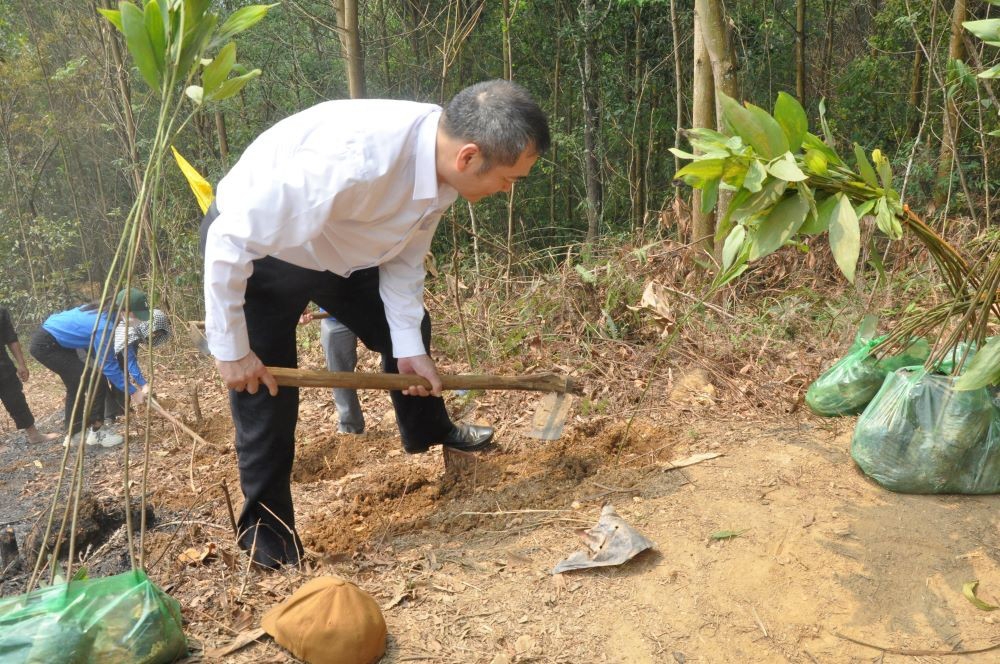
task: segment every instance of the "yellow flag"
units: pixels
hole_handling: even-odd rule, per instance
[[[175,159],[180,169],[188,181],[189,185],[197,200],[202,213],[206,213],[214,197],[211,184],[201,176],[191,164],[172,146],[171,147]]]

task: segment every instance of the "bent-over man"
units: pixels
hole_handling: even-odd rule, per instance
[[[478,83],[459,92],[445,108],[432,104],[393,100],[342,100],[322,103],[285,119],[258,136],[216,188],[216,201],[201,224],[205,255],[206,335],[219,372],[230,391],[244,504],[239,521],[239,543],[258,565],[271,567],[298,563],[302,550],[295,526],[290,486],[299,390],[278,386],[266,366],[296,367],[296,324],[306,305],[312,300],[355,333],[367,347],[382,354],[384,371],[424,377],[432,388],[417,384],[391,394],[404,451],[417,454],[439,444],[465,451],[481,449],[492,441],[493,428],[451,422],[441,395],[441,381],[429,352],[432,323],[423,305],[424,259],[442,213],[461,195],[470,202],[510,189],[527,174],[551,140],[545,115],[522,86],[499,80]]]

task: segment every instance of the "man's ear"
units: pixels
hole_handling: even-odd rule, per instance
[[[455,167],[460,172],[465,172],[477,159],[481,158],[481,153],[479,147],[474,143],[466,143],[460,147],[457,153]]]

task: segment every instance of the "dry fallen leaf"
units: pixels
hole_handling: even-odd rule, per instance
[[[209,648],[204,651],[205,657],[209,659],[220,659],[236,651],[257,640],[266,634],[265,629],[260,628],[246,632],[240,634],[227,645],[216,648]]]
[[[178,561],[183,564],[192,565],[203,563],[209,558],[215,555],[216,547],[215,543],[210,543],[200,549],[192,547],[185,550],[178,557]]]

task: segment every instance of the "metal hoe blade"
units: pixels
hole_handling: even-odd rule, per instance
[[[538,404],[532,420],[532,429],[526,434],[530,437],[541,440],[556,440],[561,437],[566,419],[571,405],[570,395],[563,393],[547,393]]]

